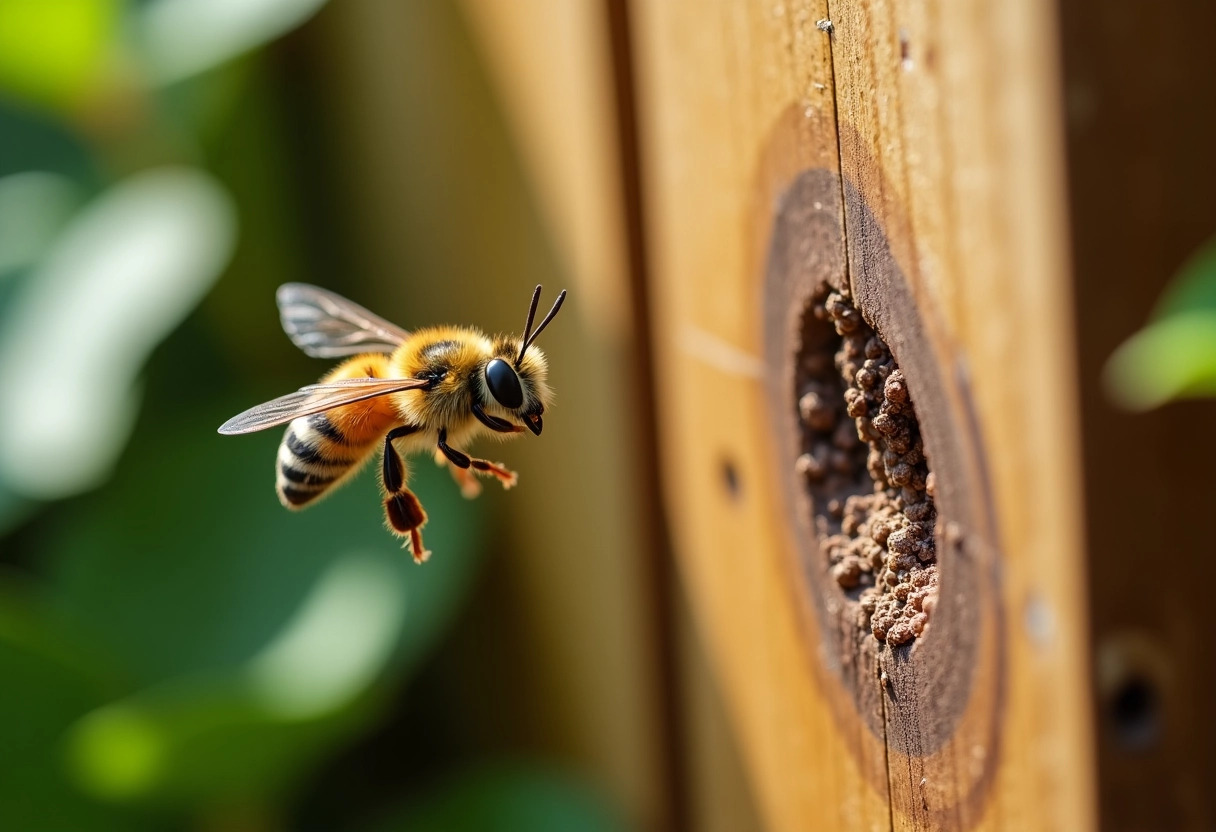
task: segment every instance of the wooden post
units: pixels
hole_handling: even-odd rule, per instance
[[[1095,827],[1077,409],[1053,6],[1044,1],[990,4],[961,0],[916,4],[884,0],[740,3],[633,3],[664,485],[683,573],[721,675],[764,815],[770,829],[1091,829]],[[832,509],[802,484],[814,460],[796,468],[806,437],[798,420],[800,368],[815,361],[810,311],[825,301],[861,311],[905,373],[934,482],[937,589],[926,632],[897,647],[857,625],[859,599],[835,581],[821,547]]]
[[[1211,712],[1216,693],[1216,648],[1206,623],[1205,589],[1216,582],[1216,543],[1206,523],[1216,498],[1210,470],[1216,455],[1216,401],[1174,403],[1147,413],[1129,413],[1114,407],[1101,384],[1103,366],[1114,349],[1141,326],[1179,268],[1216,233],[1216,52],[1210,45],[1216,26],[1216,4],[1199,0],[1121,0],[1117,2],[1062,0],[1063,84],[1068,94],[1067,147],[1070,239],[1074,263],[1077,337],[1080,358],[1086,505],[1098,722],[1101,825],[1104,830],[1216,829],[1216,722]]]

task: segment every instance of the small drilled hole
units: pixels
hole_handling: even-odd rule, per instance
[[[802,447],[795,469],[806,485],[821,551],[833,577],[855,609],[856,624],[892,646],[906,643],[924,633],[937,600],[934,485],[907,382],[888,348],[849,298],[824,284],[817,289],[803,315],[801,344],[795,381]]]
[[[721,463],[721,476],[724,488],[731,499],[738,500],[741,495],[741,485],[738,473],[734,463],[729,459],[723,459]]]
[[[1127,749],[1142,750],[1155,744],[1160,734],[1160,700],[1156,688],[1149,679],[1136,675],[1126,679],[1113,690],[1108,703],[1108,719],[1115,739]]]

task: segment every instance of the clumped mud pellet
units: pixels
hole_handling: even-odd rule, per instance
[[[803,347],[796,379],[798,417],[802,432],[802,451],[794,466],[810,493],[818,539],[832,577],[856,604],[857,625],[890,645],[904,644],[925,633],[937,601],[938,579],[936,563],[934,485],[906,380],[887,347],[848,297],[824,285],[814,294],[803,328]]]

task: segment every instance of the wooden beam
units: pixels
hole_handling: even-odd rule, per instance
[[[726,3],[635,3],[645,176],[665,480],[681,565],[720,674],[767,823],[777,829],[1014,828],[1081,830],[1094,827],[1074,343],[1065,232],[1059,91],[1050,3],[982,4],[974,0]],[[907,371],[931,464],[944,480],[937,533],[943,598],[924,638],[897,651],[847,623],[848,596],[831,586],[792,477],[794,459],[784,431],[793,418],[791,374],[798,308],[816,280],[852,297]]]
[[[1216,26],[1216,5],[1202,0],[1111,0],[1064,0],[1060,4],[1066,106],[1070,241],[1074,257],[1086,497],[1085,523],[1091,557],[1092,634],[1096,660],[1101,827],[1110,830],[1216,828],[1216,723],[1210,713],[1216,681],[1216,652],[1203,619],[1202,589],[1216,582],[1216,544],[1202,519],[1212,513],[1213,488],[1208,468],[1216,455],[1216,404],[1212,400],[1177,403],[1140,415],[1115,408],[1101,383],[1103,367],[1114,349],[1141,326],[1178,269],[1216,232],[1216,152],[1216,52],[1210,45]]]

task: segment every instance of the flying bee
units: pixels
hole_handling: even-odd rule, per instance
[[[567,293],[563,290],[539,325],[532,329],[542,286],[533,292],[523,336],[488,336],[470,327],[437,326],[407,332],[346,299],[316,286],[289,282],[275,294],[283,327],[293,342],[312,358],[347,358],[317,383],[251,408],[222,424],[219,434],[245,434],[288,423],[276,460],[276,490],[282,505],[296,511],[316,501],[357,472],[382,445],[381,485],[388,528],[405,540],[418,564],[430,557],[420,535],[428,516],[415,494],[408,489],[408,469],[402,454],[433,450],[437,461],[447,465],[465,497],[476,497],[481,487],[475,476],[495,477],[507,490],[517,482],[517,475],[500,463],[473,457],[459,449],[483,433],[506,439],[527,429],[538,436],[542,433],[544,411],[552,399],[545,356],[533,343],[559,311]]]

